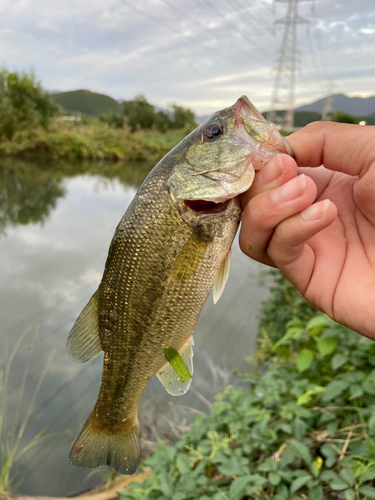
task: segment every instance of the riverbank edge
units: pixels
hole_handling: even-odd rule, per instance
[[[155,130],[141,131],[132,133],[128,127],[118,128],[111,127],[106,124],[92,124],[79,126],[55,120],[48,130],[38,127],[32,130],[18,132],[13,139],[0,142],[0,158],[15,157],[27,159],[44,158],[42,159],[89,160],[130,161],[158,161],[175,146],[191,131],[191,127],[162,133]]]

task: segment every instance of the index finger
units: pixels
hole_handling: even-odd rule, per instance
[[[358,175],[362,177],[375,162],[375,128],[364,126],[330,122],[314,122],[287,137],[287,139],[293,149],[296,161],[299,166],[307,166],[316,167],[323,164],[325,168],[335,171],[342,172],[353,176]]]

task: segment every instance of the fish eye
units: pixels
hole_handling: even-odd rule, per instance
[[[211,139],[216,138],[221,136],[223,132],[223,127],[221,123],[222,122],[212,122],[206,127],[205,134],[207,138]]]

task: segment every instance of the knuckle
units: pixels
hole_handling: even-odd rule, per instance
[[[267,230],[271,229],[276,225],[274,222],[274,210],[267,206],[269,199],[269,195],[265,193],[263,195],[259,195],[251,200],[246,208],[244,215],[250,220],[252,225],[258,230]]]
[[[277,263],[278,267],[284,267],[293,263],[293,262],[298,256],[300,252],[299,245],[295,246],[291,245],[286,233],[285,229],[281,223],[275,230],[273,239],[271,241],[269,246],[268,253],[270,257],[273,261]]]

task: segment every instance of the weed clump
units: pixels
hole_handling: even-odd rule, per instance
[[[280,287],[289,288],[288,282],[279,275],[270,298],[263,306],[262,329],[259,338],[259,348],[249,360],[253,370],[239,373],[243,386],[231,386],[219,394],[208,415],[199,415],[191,428],[171,447],[160,440],[156,452],[145,463],[152,468],[151,477],[142,484],[133,484],[120,494],[124,500],[157,499],[190,500],[241,500],[245,499],[274,500],[362,500],[375,498],[375,344],[314,310],[296,292],[280,293]],[[267,331],[267,321],[278,325],[278,335],[275,329]],[[281,332],[282,321],[277,316],[277,307],[285,321]],[[286,316],[287,306],[292,313]]]

